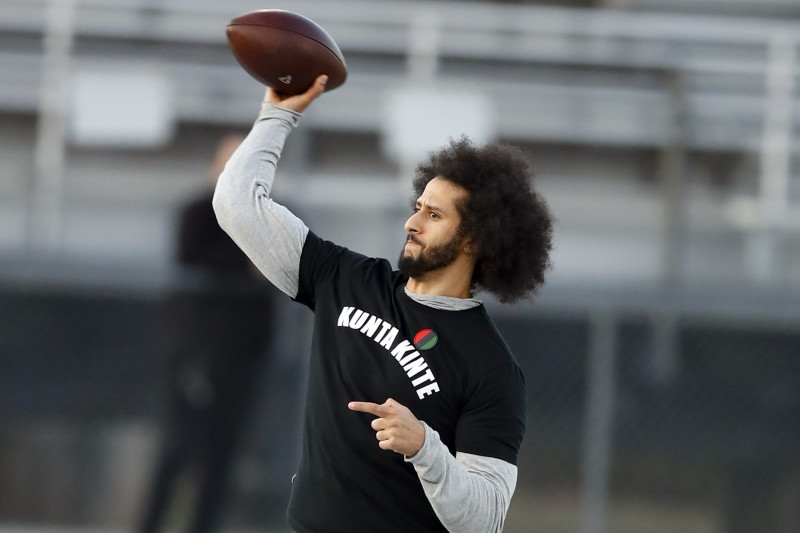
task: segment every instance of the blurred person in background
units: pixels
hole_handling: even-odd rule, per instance
[[[292,487],[287,520],[298,533],[417,532],[485,533],[501,531],[517,479],[517,456],[525,430],[526,388],[519,366],[474,292],[485,289],[506,303],[528,296],[543,282],[552,244],[552,218],[544,200],[532,188],[527,164],[517,151],[495,144],[478,147],[462,137],[418,165],[414,186],[417,202],[405,226],[407,238],[395,271],[385,259],[370,258],[320,239],[301,220],[270,197],[275,171],[286,138],[308,105],[323,92],[326,76],[321,76],[305,94],[285,98],[268,87],[259,117],[250,133],[226,165],[217,186],[213,204],[220,223],[272,283],[315,314],[301,459]],[[358,198],[369,205],[370,197]]]
[[[163,425],[161,449],[139,529],[143,533],[175,528],[176,517],[187,524],[184,530],[191,533],[203,533],[215,530],[221,521],[225,498],[231,490],[231,469],[254,393],[258,371],[269,347],[275,290],[256,273],[251,263],[218,224],[212,206],[213,188],[225,162],[244,138],[239,134],[222,138],[210,170],[210,186],[181,207],[177,235],[177,262],[180,268],[178,285],[165,304],[158,344],[163,353],[167,367],[167,415]]]

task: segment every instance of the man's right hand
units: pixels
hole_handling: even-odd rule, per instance
[[[301,113],[323,92],[328,79],[328,75],[320,75],[306,92],[301,94],[290,96],[281,95],[275,91],[271,87],[267,87],[264,99],[264,101]]]

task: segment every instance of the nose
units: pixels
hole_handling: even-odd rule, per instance
[[[404,226],[405,230],[410,234],[417,234],[421,231],[418,222],[418,218],[419,212],[415,212],[408,218]]]

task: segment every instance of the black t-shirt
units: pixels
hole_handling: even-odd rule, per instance
[[[456,451],[496,458],[515,464],[525,427],[525,384],[521,370],[482,305],[462,311],[437,310],[414,301],[404,291],[407,278],[392,269],[387,260],[369,258],[323,240],[309,232],[302,252],[297,300],[316,312],[305,416],[303,447],[299,469],[293,483],[288,519],[293,528],[303,533],[412,532],[446,531],[434,513],[414,469],[399,453],[380,449],[370,422],[375,416],[348,410],[349,401],[367,401],[380,404],[390,397],[409,408],[415,416],[435,430],[453,455]]]

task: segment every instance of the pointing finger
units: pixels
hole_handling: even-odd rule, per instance
[[[348,403],[348,408],[354,411],[364,412],[372,414],[377,416],[381,416],[385,411],[385,407],[371,402],[354,402],[356,401]]]

